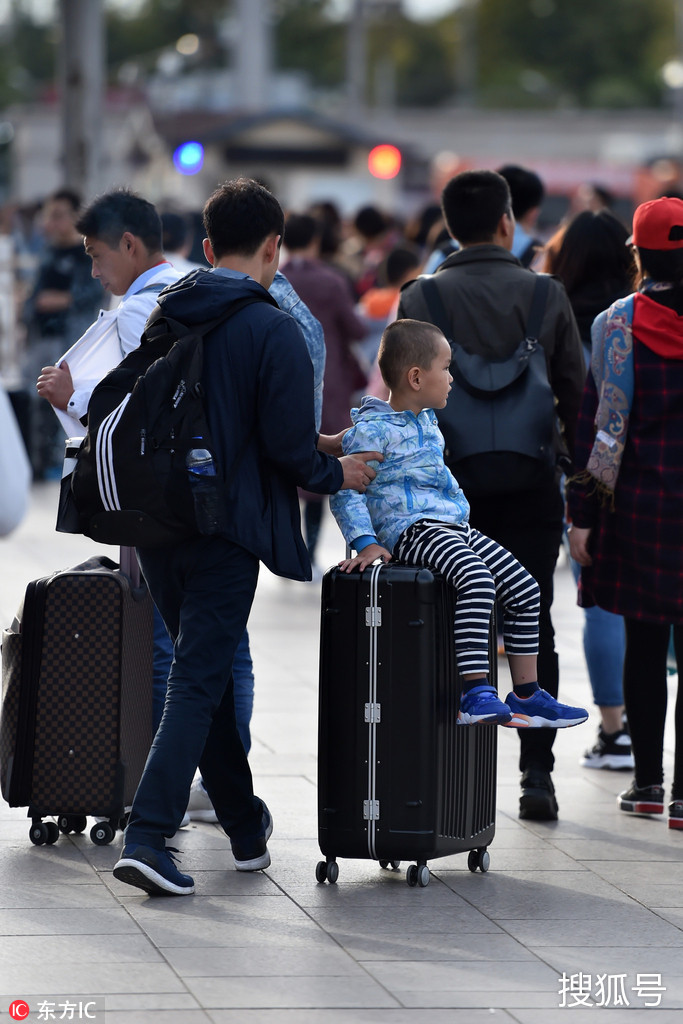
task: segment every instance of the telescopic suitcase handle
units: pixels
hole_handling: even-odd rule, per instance
[[[134,547],[124,546],[120,546],[120,558],[119,562],[121,571],[128,576],[134,589],[139,588],[141,580],[140,569],[136,554]]]

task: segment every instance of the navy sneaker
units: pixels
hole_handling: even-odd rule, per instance
[[[618,795],[617,800],[619,809],[628,813],[641,814],[664,814],[664,787],[657,785],[638,788],[634,780],[629,788]]]
[[[123,847],[121,857],[113,868],[114,877],[130,885],[135,886],[153,895],[185,895],[194,893],[194,881],[192,877],[181,873],[175,865],[174,854],[178,852],[175,848],[169,847],[164,850],[160,850],[141,844],[129,844]]]
[[[506,698],[506,703],[512,714],[507,727],[526,728],[546,727],[559,729],[574,726],[585,722],[589,716],[586,709],[561,704],[546,691],[540,688],[527,698],[519,698],[512,691]]]
[[[271,862],[270,855],[267,849],[267,842],[273,832],[273,824],[272,817],[265,803],[261,801],[263,809],[262,820],[262,831],[259,835],[252,837],[230,839],[236,871],[255,871],[267,868]]]
[[[464,692],[461,698],[458,720],[458,725],[485,724],[505,724],[511,721],[512,715],[509,707],[501,701],[495,688],[488,684],[482,684],[474,687]]]

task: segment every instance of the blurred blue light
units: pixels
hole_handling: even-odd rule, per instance
[[[173,161],[176,168],[181,174],[188,175],[197,174],[202,167],[204,158],[204,150],[202,145],[198,142],[192,141],[188,141],[177,147],[173,155]]]

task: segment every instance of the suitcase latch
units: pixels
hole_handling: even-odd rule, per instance
[[[370,606],[365,608],[365,621],[366,627],[373,628],[380,627],[382,623],[382,609],[378,606]]]
[[[365,714],[364,721],[368,724],[375,724],[381,722],[381,703],[365,703]]]
[[[365,800],[363,806],[363,811],[364,819],[366,820],[375,821],[380,819],[380,805],[379,800]]]

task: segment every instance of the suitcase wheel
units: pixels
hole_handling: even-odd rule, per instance
[[[316,880],[321,883],[327,881],[331,884],[336,883],[339,875],[339,868],[337,863],[333,859],[328,861],[319,861],[316,867]]]
[[[429,867],[425,864],[412,864],[407,868],[406,877],[407,884],[411,887],[419,886],[424,888],[429,884],[430,876]]]
[[[59,829],[57,824],[52,821],[46,822],[36,821],[31,824],[29,832],[30,841],[35,845],[51,845],[55,843],[59,837]]]
[[[382,869],[386,869],[390,867],[394,870],[398,870],[400,867],[400,861],[396,860],[388,861],[383,859],[379,860],[379,864]]]
[[[97,845],[107,845],[112,841],[115,835],[115,828],[107,821],[99,821],[90,829],[90,837],[93,843]]]
[[[468,868],[473,873],[479,870],[483,873],[489,870],[490,862],[490,856],[486,848],[471,850],[468,855]]]
[[[57,823],[59,829],[63,834],[68,834],[72,832],[81,833],[84,831],[87,825],[87,819],[85,815],[62,815],[58,817]]]

